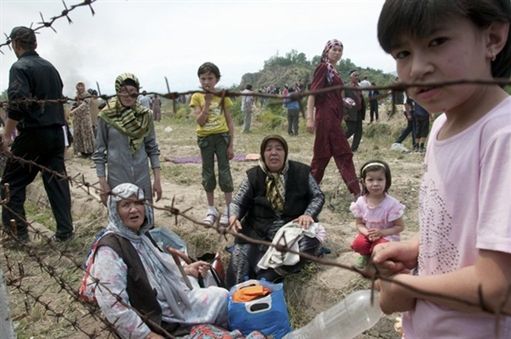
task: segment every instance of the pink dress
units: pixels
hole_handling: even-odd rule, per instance
[[[394,226],[394,221],[400,218],[404,215],[405,206],[396,199],[387,194],[384,199],[377,207],[369,207],[367,201],[366,196],[359,197],[356,202],[351,203],[350,210],[356,218],[360,218],[364,221],[366,228],[371,229],[375,228],[380,230],[392,227]],[[399,241],[400,239],[399,233],[393,235],[385,236],[384,238],[389,241]]]

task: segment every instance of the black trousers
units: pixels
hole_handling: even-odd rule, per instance
[[[358,148],[362,137],[363,127],[362,121],[360,118],[359,120],[353,121],[346,121],[346,138],[350,138],[353,134],[353,140],[351,146],[352,153],[353,152],[357,151]]]
[[[38,128],[23,129],[12,144],[11,153],[16,156],[32,161],[55,172],[66,175],[64,160],[64,133],[61,126],[51,126]],[[10,193],[8,203],[2,209],[2,221],[5,228],[10,230],[10,219],[16,220],[17,237],[26,238],[28,234],[24,205],[26,198],[26,186],[32,182],[41,169],[37,167],[9,158],[1,182],[1,196],[5,198],[4,184],[8,183]],[[56,237],[65,238],[71,235],[73,231],[71,211],[71,200],[69,182],[46,171],[42,171],[42,178],[57,226],[56,231]]]
[[[228,290],[233,286],[249,279],[264,279],[271,282],[277,283],[282,281],[285,275],[293,273],[298,273],[308,261],[302,258],[298,263],[292,266],[280,266],[277,270],[273,269],[260,269],[257,265],[259,261],[263,256],[268,248],[267,246],[248,243],[240,244],[236,243],[226,272],[226,286]],[[312,255],[318,255],[321,244],[318,239],[305,236],[299,240],[299,252],[306,253]]]
[[[407,128],[403,129],[399,136],[396,140],[395,142],[398,143],[402,143],[406,138],[410,133],[412,137],[412,145],[415,146],[416,144],[415,125],[414,121],[412,120],[407,120]]]

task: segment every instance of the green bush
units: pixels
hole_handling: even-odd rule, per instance
[[[241,111],[241,97],[237,97],[239,98],[232,98],[231,100],[233,101],[233,105],[231,109],[232,116],[234,125],[238,125],[239,126],[243,125],[243,119],[244,117],[242,112]]]
[[[285,114],[285,110],[282,105],[281,101],[274,100],[276,101],[270,101],[263,109],[262,113],[258,117],[262,124],[264,129],[269,130],[274,130],[278,128],[283,126],[287,122],[287,118]]]
[[[371,138],[379,137],[393,134],[393,132],[388,124],[380,123],[374,123],[376,124],[371,124],[366,127],[365,128],[365,133],[366,137]]]

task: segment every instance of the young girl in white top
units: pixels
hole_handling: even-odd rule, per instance
[[[361,255],[357,263],[357,267],[361,268],[365,267],[372,252],[374,247],[378,244],[387,242],[400,240],[399,233],[403,231],[404,225],[402,218],[405,207],[396,199],[387,193],[391,185],[391,172],[387,162],[376,160],[367,161],[361,168],[360,175],[364,194],[351,204],[350,209],[356,219],[355,223],[358,231],[357,235],[351,246],[353,250]]]
[[[506,0],[453,1],[436,0],[386,0],[378,24],[378,37],[383,48],[395,58],[398,76],[405,84],[425,84],[408,88],[409,95],[428,111],[434,113],[444,112],[434,122],[427,145],[424,173],[420,190],[419,218],[420,232],[413,240],[376,245],[373,254],[373,261],[395,272],[394,280],[413,287],[414,291],[399,284],[381,281],[380,303],[385,313],[407,311],[403,319],[404,336],[410,338],[511,338],[511,299],[508,294],[511,283],[511,216],[510,199],[511,177],[511,100],[506,92],[496,84],[460,84],[449,86],[434,85],[442,82],[468,79],[489,80],[496,78],[509,79],[511,72],[511,44],[509,38],[511,15],[511,2]],[[406,274],[406,270],[415,267],[417,275]]]

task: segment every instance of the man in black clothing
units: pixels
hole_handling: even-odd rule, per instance
[[[363,121],[365,118],[365,113],[366,107],[364,98],[361,90],[345,89],[345,97],[353,99],[354,105],[345,104],[345,114],[344,118],[347,128],[345,132],[347,138],[354,137],[351,146],[352,153],[357,151],[362,137],[363,129]],[[350,87],[359,87],[359,76],[358,71],[352,70],[350,73],[351,82]]]
[[[405,109],[404,114],[407,121],[407,126],[401,132],[399,136],[394,143],[393,146],[397,150],[402,150],[406,151],[408,150],[401,145],[404,140],[411,134],[414,151],[419,151],[418,147],[418,143],[416,141],[416,134],[415,103],[411,98],[407,98],[405,105]]]
[[[38,103],[33,100],[61,99],[63,84],[58,72],[53,65],[38,55],[35,51],[37,45],[35,33],[32,29],[20,26],[13,29],[10,35],[12,48],[18,59],[12,66],[10,70],[8,93],[9,105],[7,111],[7,119],[1,146],[1,151],[32,161],[55,172],[66,175],[64,160],[64,109],[62,103]],[[6,196],[4,185],[9,184],[9,199],[2,211],[2,221],[5,229],[11,231],[11,219],[16,221],[16,235],[20,241],[28,241],[29,239],[24,207],[26,195],[26,186],[32,182],[41,168],[9,157],[1,183],[2,199]],[[41,175],[57,225],[54,240],[63,241],[70,239],[73,235],[70,192],[68,181],[44,170]],[[15,129],[19,130],[17,137],[12,139]]]

